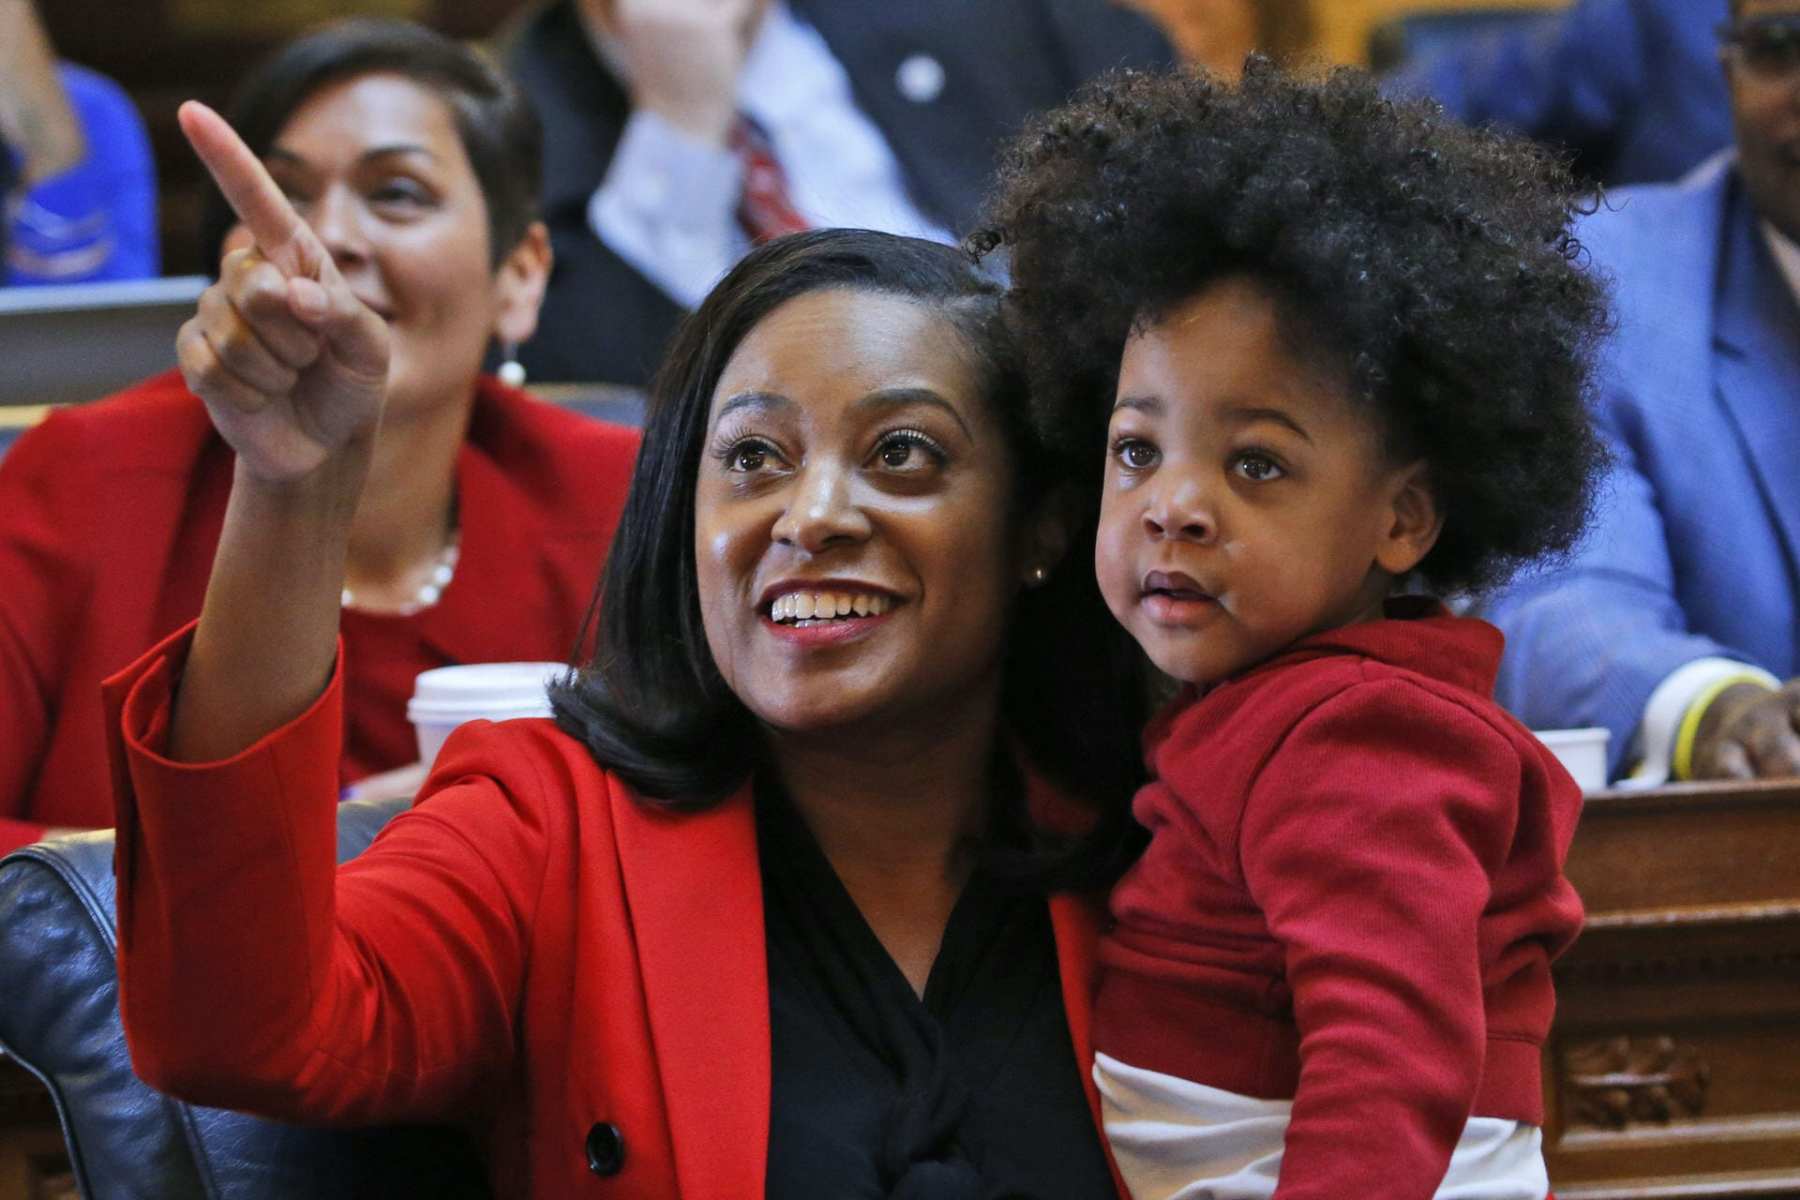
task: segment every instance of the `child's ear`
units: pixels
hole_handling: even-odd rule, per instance
[[[1431,487],[1426,463],[1420,461],[1395,469],[1388,482],[1391,519],[1377,547],[1375,556],[1376,564],[1391,577],[1399,578],[1411,572],[1432,549],[1441,532],[1443,519]]]
[[[1026,516],[1019,534],[1018,558],[1020,582],[1029,587],[1041,586],[1066,556],[1077,522],[1079,498],[1074,488],[1063,486],[1050,491]]]

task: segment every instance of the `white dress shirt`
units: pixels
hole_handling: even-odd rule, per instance
[[[1796,301],[1800,303],[1800,246],[1783,234],[1771,223],[1764,221],[1760,224],[1762,232],[1781,273]]]
[[[816,31],[778,0],[769,7],[747,55],[738,84],[739,107],[763,128],[785,173],[793,205],[812,225],[868,228],[950,242],[953,235],[921,213],[909,198],[900,166],[880,130],[855,104],[849,76]],[[698,140],[656,114],[642,110],[631,113],[602,183],[589,202],[589,225],[607,246],[683,306],[694,307],[751,245],[736,217],[742,181],[742,163],[733,151]],[[620,56],[603,33],[590,29],[599,56],[624,78]]]

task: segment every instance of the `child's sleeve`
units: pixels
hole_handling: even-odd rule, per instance
[[[1378,681],[1355,685],[1315,708],[1293,727],[1261,771],[1249,794],[1239,838],[1244,879],[1273,936],[1282,943],[1300,1038],[1301,1072],[1276,1196],[1281,1200],[1358,1196],[1428,1200],[1442,1180],[1481,1081],[1486,1040],[1478,924],[1488,900],[1490,878],[1506,858],[1517,818],[1520,765],[1508,739],[1472,712],[1408,682]]]

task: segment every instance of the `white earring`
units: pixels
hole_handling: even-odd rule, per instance
[[[526,381],[526,370],[522,363],[518,361],[518,342],[507,340],[502,343],[503,360],[497,370],[497,377],[502,384],[515,389],[523,387]]]
[[[1027,585],[1031,587],[1041,587],[1047,582],[1050,574],[1049,570],[1043,565],[1038,565],[1031,568],[1027,575]]]

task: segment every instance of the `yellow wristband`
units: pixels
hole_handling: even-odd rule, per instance
[[[1746,671],[1726,676],[1709,684],[1698,694],[1686,710],[1679,727],[1671,759],[1671,775],[1676,780],[1692,779],[1693,753],[1699,727],[1710,705],[1727,689],[1740,684],[1748,683],[1767,688],[1766,680],[1758,674]]]

